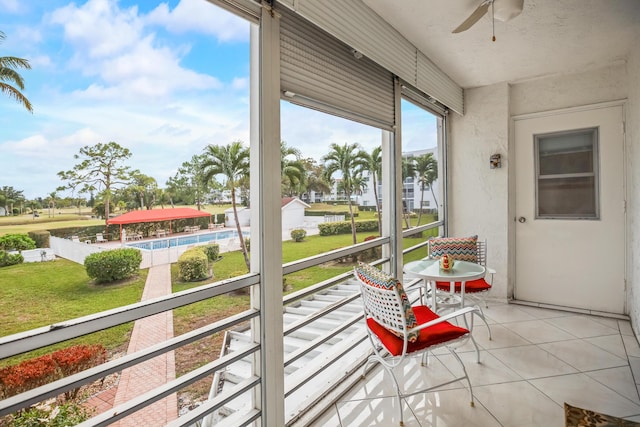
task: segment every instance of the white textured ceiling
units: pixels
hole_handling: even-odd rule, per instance
[[[523,13],[507,22],[494,21],[496,41],[492,42],[492,29],[491,10],[470,29],[462,33],[452,34],[452,30],[462,23],[481,2],[481,0],[362,0],[424,53],[463,88],[482,86],[502,82],[515,82],[544,76],[571,73],[583,70],[602,67],[617,61],[624,61],[632,43],[640,43],[640,0],[524,0]]]

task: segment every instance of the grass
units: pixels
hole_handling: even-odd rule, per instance
[[[116,285],[93,285],[83,266],[63,259],[59,259],[54,262],[44,263],[27,263],[1,269],[0,278],[0,337],[140,301],[148,270],[142,270],[139,277],[132,281]],[[174,334],[179,335],[249,308],[249,295],[222,295],[217,297],[174,310]],[[112,351],[125,350],[134,323],[123,325],[2,361],[0,367],[44,354],[71,345],[101,343]],[[351,245],[351,234],[335,236],[307,236],[302,242],[286,241],[282,243],[283,264]],[[63,213],[53,221],[49,218],[24,218],[16,217],[0,218],[0,234],[23,233],[27,230],[50,229],[75,225],[88,225],[103,224],[102,220],[79,220],[77,215]],[[176,352],[176,372],[181,375],[216,357],[220,349],[223,333],[180,348]],[[331,262],[286,275],[287,293],[297,291],[352,269],[352,263]],[[223,253],[222,260],[213,264],[214,279],[221,280],[245,274],[246,269],[241,251]],[[197,287],[203,283],[186,283],[178,281],[177,264],[172,266],[173,292]],[[211,381],[203,380],[188,390],[189,394],[196,396],[206,395]],[[405,257],[406,262],[424,257],[424,251],[417,251]],[[377,235],[376,231],[357,233],[357,241],[362,242],[368,236]],[[359,219],[375,219],[375,212],[360,212]],[[415,245],[420,239],[403,239],[403,248]],[[424,215],[422,223],[430,222],[434,218]],[[212,206],[216,210],[224,211],[225,207]],[[26,310],[16,310],[16,307],[26,307]],[[329,206],[335,209],[345,206]]]
[[[123,283],[107,285],[94,285],[86,274],[84,266],[62,259],[41,263],[26,263],[2,268],[0,276],[0,337],[24,331],[122,306],[140,301],[148,270],[141,270],[138,277]],[[75,344],[102,344],[111,351],[127,344],[133,324],[129,323],[73,340],[2,361],[1,367]]]
[[[70,227],[85,227],[104,224],[104,220],[86,218],[70,214],[64,214],[54,218],[33,218],[29,215],[6,217],[0,217],[0,235],[11,234],[26,234],[31,231],[49,230]]]

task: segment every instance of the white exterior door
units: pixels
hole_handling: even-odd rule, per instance
[[[515,276],[514,297],[519,300],[619,314],[625,313],[625,230],[623,105],[607,105],[517,118],[514,122],[515,146],[516,205]]]

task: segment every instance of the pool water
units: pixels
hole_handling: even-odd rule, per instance
[[[223,230],[214,232],[166,238],[143,242],[137,242],[127,243],[127,246],[147,250],[166,249],[172,247],[198,244],[199,243],[206,243],[237,238],[238,234],[237,231],[231,230]],[[249,237],[249,232],[243,232],[243,237]]]

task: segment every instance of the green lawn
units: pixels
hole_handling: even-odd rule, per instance
[[[140,301],[148,270],[141,270],[138,277],[125,283],[110,285],[93,285],[83,266],[61,258],[51,262],[39,263],[25,263],[0,269],[0,336],[5,336],[62,321],[134,303]],[[111,350],[127,343],[133,324],[126,324],[74,340],[73,344],[82,343],[88,344],[101,343]],[[17,357],[22,360],[72,345],[68,342]],[[2,366],[16,361],[16,359],[2,360]]]
[[[138,278],[130,282],[117,285],[93,285],[83,266],[63,259],[45,263],[27,263],[0,269],[0,337],[133,303],[140,300],[148,270],[142,270]],[[175,310],[174,317],[177,333],[211,320],[211,312],[221,316],[247,308],[250,300],[247,295],[224,295],[213,299]],[[284,241],[282,245],[284,263],[308,257],[351,245],[351,234],[335,236],[307,236],[303,242]],[[351,263],[332,262],[290,274],[285,277],[287,288],[286,293],[293,292],[343,273],[353,268]],[[132,324],[128,324],[77,339],[72,343],[102,343],[110,349],[119,348],[128,342]],[[247,273],[240,251],[224,253],[221,260],[213,264],[213,271],[216,279],[221,280]],[[203,283],[180,283],[177,278],[177,265],[172,265],[173,292],[199,286]],[[73,344],[68,342],[17,357],[21,360]],[[69,225],[69,221],[38,223],[39,229],[52,228],[59,224],[65,227]],[[407,256],[406,261],[423,258],[425,251],[421,250]],[[414,245],[427,236],[420,239],[403,239],[404,248]],[[365,232],[357,235],[357,242],[377,233]],[[0,221],[0,235],[6,233],[7,226],[3,226]],[[0,366],[15,362],[14,358],[2,362]],[[373,213],[367,212],[363,216],[374,218]],[[433,219],[423,217],[423,224]]]

